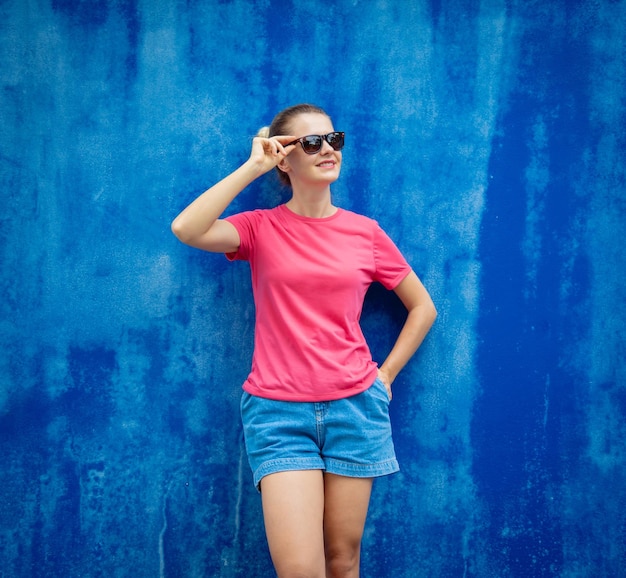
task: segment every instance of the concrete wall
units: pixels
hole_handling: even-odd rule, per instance
[[[282,107],[307,100],[324,106],[347,136],[343,174],[334,189],[336,203],[378,219],[405,254],[432,293],[441,315],[420,352],[396,382],[392,416],[402,473],[376,482],[364,542],[364,577],[623,577],[626,566],[626,403],[624,241],[626,230],[625,130],[626,122],[625,49],[626,1],[313,0],[5,0],[0,3],[0,76],[1,288],[0,349],[0,575],[8,577],[203,577],[272,576],[258,500],[245,457],[238,412],[241,383],[249,369],[254,316],[247,265],[183,247],[169,232],[169,222],[187,202],[247,158],[251,136]],[[374,287],[365,304],[363,323],[376,359],[384,357],[403,318],[394,295]],[[275,205],[283,199],[268,177],[238,197],[232,210]]]

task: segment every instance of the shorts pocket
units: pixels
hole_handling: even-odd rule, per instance
[[[382,394],[382,398],[388,405],[391,401],[385,385],[379,377],[376,377],[375,381],[370,389],[374,389],[379,395]]]

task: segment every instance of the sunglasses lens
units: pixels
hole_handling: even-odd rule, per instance
[[[313,154],[317,152],[321,149],[322,143],[322,137],[318,135],[311,135],[304,137],[301,141],[302,147],[305,153],[309,154]]]
[[[326,137],[327,141],[334,150],[338,151],[342,149],[344,145],[344,133],[340,132],[329,133]]]

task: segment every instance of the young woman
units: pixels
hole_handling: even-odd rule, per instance
[[[230,260],[242,259],[250,262],[256,311],[255,344],[251,371],[245,383],[241,406],[246,447],[255,482],[261,492],[265,526],[272,559],[279,577],[358,577],[361,541],[374,477],[398,471],[391,435],[388,408],[394,379],[420,345],[437,315],[430,295],[390,239],[373,220],[333,206],[330,186],[340,175],[344,133],[335,131],[329,115],[313,105],[297,105],[278,113],[269,129],[253,139],[250,159],[191,203],[172,223],[173,233],[184,243],[207,251],[225,253]],[[395,291],[409,313],[393,349],[380,366],[373,361],[359,324],[364,295],[374,280]],[[268,210],[256,210],[220,218],[232,200],[254,180],[274,168],[293,193],[287,203]]]

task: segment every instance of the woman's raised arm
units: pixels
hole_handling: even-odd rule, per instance
[[[172,231],[181,242],[200,249],[213,252],[232,252],[238,249],[240,242],[239,236],[234,226],[219,218],[227,207],[240,192],[257,178],[273,168],[294,149],[296,145],[282,146],[293,139],[292,135],[269,138],[257,137],[253,139],[252,151],[249,159],[240,167],[199,196],[174,219],[171,226]]]

